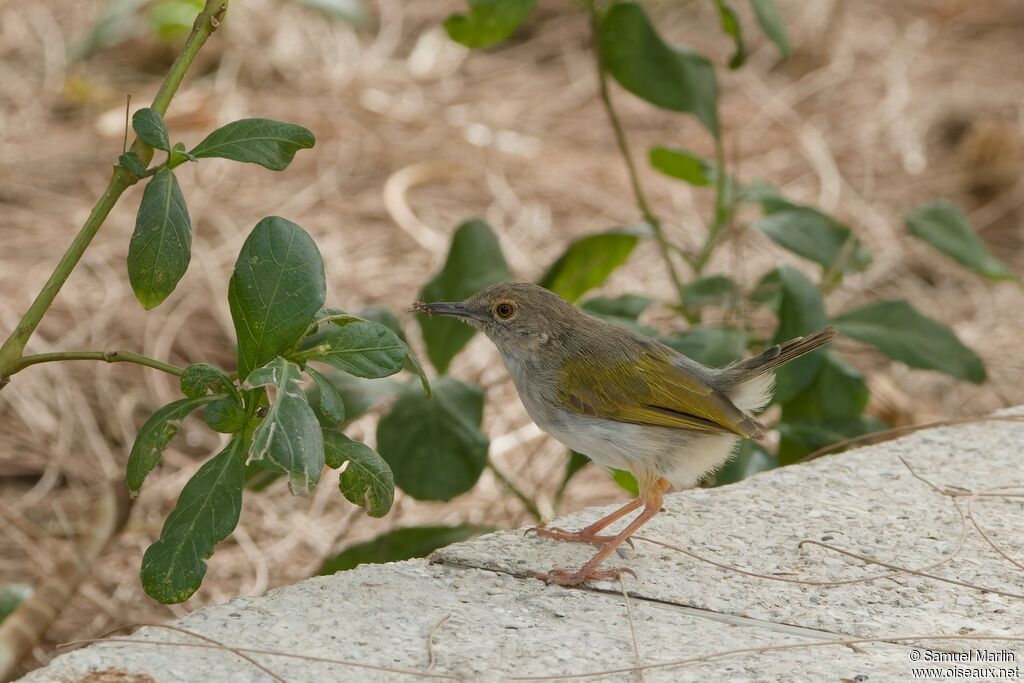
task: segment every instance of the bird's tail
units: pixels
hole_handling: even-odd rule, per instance
[[[799,357],[809,353],[827,344],[833,340],[836,334],[835,328],[830,326],[806,336],[799,337],[769,348],[757,355],[748,359],[735,362],[723,368],[723,372],[727,374],[735,385],[741,384],[775,369]]]

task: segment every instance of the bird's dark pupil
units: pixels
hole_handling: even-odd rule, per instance
[[[510,304],[501,304],[498,308],[498,312],[500,316],[504,317],[508,317],[512,312]]]

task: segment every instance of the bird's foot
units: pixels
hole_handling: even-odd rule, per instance
[[[604,535],[589,531],[585,528],[579,531],[574,532],[556,527],[534,527],[527,530],[527,533],[534,532],[537,536],[566,542],[585,543],[599,545],[603,545],[616,539],[615,535]],[[625,539],[632,549],[633,546],[631,539]]]
[[[554,569],[549,572],[531,572],[529,576],[543,581],[547,584],[554,584],[567,587],[578,586],[588,581],[595,580],[616,580],[623,574],[629,574],[637,579],[637,574],[633,570],[626,568],[617,568],[608,570],[593,570],[589,571],[581,570],[574,572],[561,569]]]

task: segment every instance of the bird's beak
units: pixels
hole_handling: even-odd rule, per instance
[[[444,317],[450,317],[459,318],[465,320],[480,320],[479,316],[468,310],[464,304],[460,302],[454,303],[447,302],[427,303],[418,302],[413,305],[412,310],[419,313],[424,313],[431,316],[436,315]]]

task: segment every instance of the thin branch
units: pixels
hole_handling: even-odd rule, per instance
[[[617,145],[626,165],[636,202],[645,222],[649,224],[653,232],[681,305],[685,308],[684,287],[670,255],[670,245],[664,235],[660,219],[652,211],[642,187],[623,127],[612,102],[607,81],[608,77],[602,61],[598,41],[598,27],[596,9],[591,5],[591,20],[593,47],[597,69],[600,97],[613,130]]]
[[[733,211],[731,203],[732,199],[726,195],[729,191],[724,144],[720,133],[714,137],[716,164],[715,193],[714,214],[712,224],[700,251],[691,264],[696,276],[700,275],[707,264],[717,245],[720,234],[730,223]]]
[[[523,503],[529,513],[537,520],[541,520],[542,516],[537,506],[532,499],[523,492],[503,473],[497,468],[491,460],[487,460],[487,468],[491,470],[496,479],[500,482]]]
[[[8,383],[13,368],[20,359],[29,340],[62,287],[78,263],[117,201],[126,189],[138,182],[139,178],[120,166],[115,166],[107,187],[40,292],[13,331],[0,347],[0,390]],[[165,78],[152,103],[151,107],[161,115],[165,113],[185,74],[205,42],[219,26],[227,9],[228,0],[207,0],[205,7],[197,17],[189,37]],[[154,149],[136,137],[130,149],[146,167],[153,158]]]
[[[179,377],[183,375],[185,370],[177,366],[131,352],[121,351],[65,351],[24,356],[17,360],[9,374],[13,374],[27,367],[38,364],[50,362],[78,360],[93,360],[111,363],[123,362],[132,363],[156,369]]]

